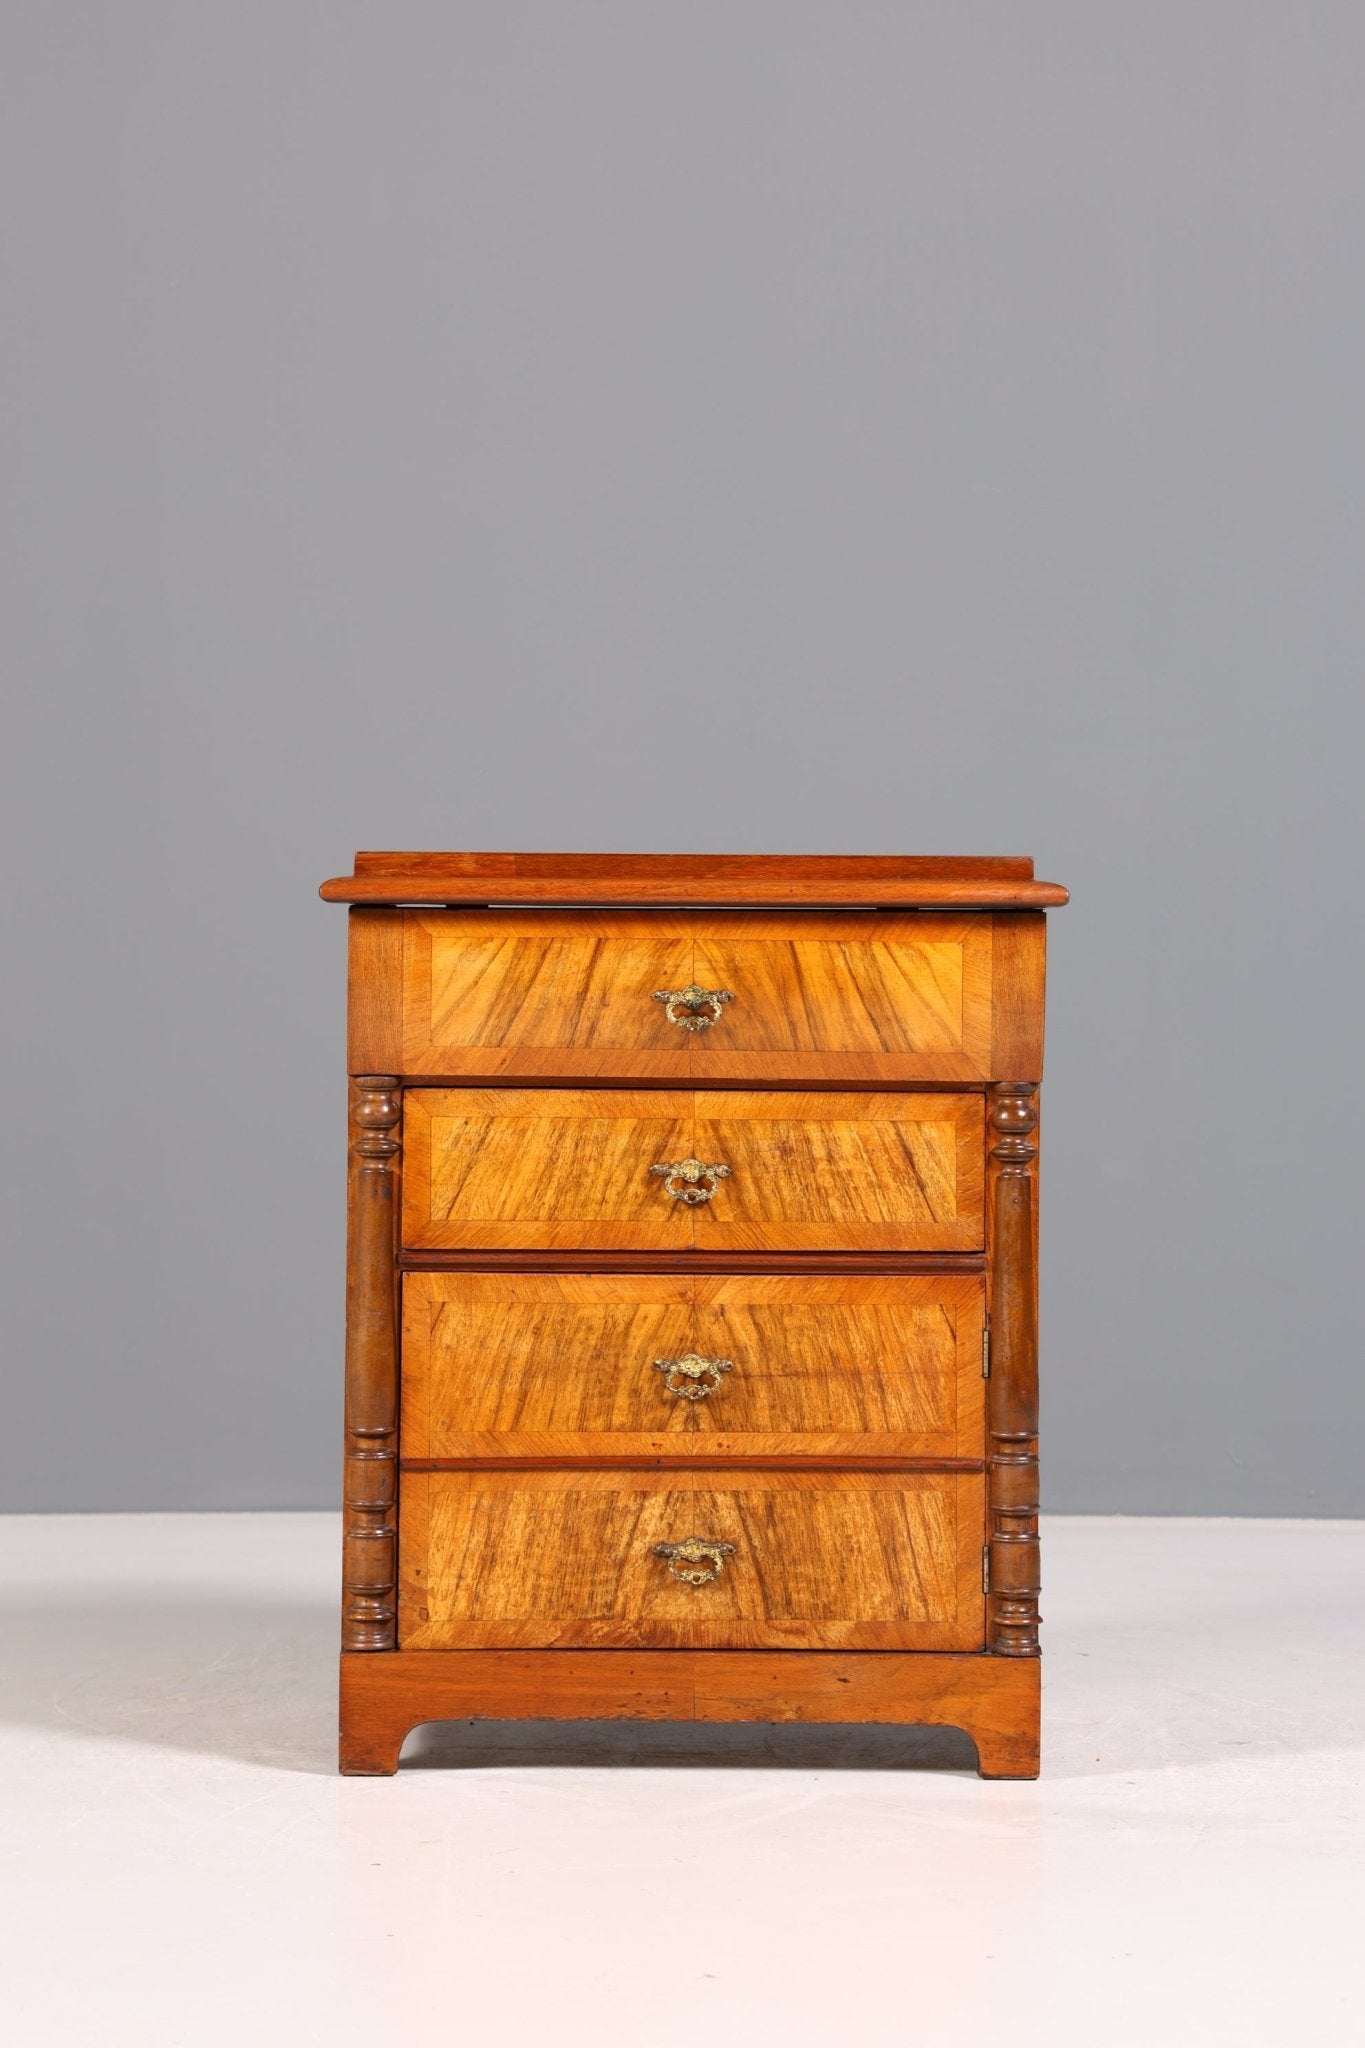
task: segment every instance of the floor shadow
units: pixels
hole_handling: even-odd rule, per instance
[[[336,1766],[337,1603],[263,1592],[248,1598],[177,1584],[126,1591],[111,1587],[75,1592],[65,1587],[36,1585],[0,1600],[0,1636],[8,1646],[0,1686],[0,1724],[46,1729],[76,1739],[91,1736],[295,1772],[331,1774]]]
[[[336,1770],[337,1611],[334,1599],[311,1601],[271,1593],[249,1598],[174,1585],[78,1592],[59,1586],[35,1586],[0,1601],[0,1635],[10,1650],[0,1682],[0,1724],[44,1729],[69,1738],[121,1741],[296,1773],[331,1776]],[[976,1747],[964,1732],[951,1728],[841,1724],[732,1724],[532,1720],[435,1722],[416,1728],[405,1743],[402,1769],[607,1768],[679,1768],[878,1771],[924,1769],[976,1773]]]
[[[408,1736],[400,1769],[592,1768],[895,1771],[925,1769],[977,1773],[975,1743],[962,1731],[951,1728],[890,1725],[837,1724],[558,1721],[536,1720],[512,1722],[467,1721],[425,1724]]]

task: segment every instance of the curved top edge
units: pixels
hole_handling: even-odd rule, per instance
[[[881,905],[892,907],[1050,908],[1067,903],[1068,891],[1060,885],[1033,878],[1033,860],[1022,856],[512,854],[498,853],[357,853],[354,874],[324,881],[319,892],[324,900],[356,904],[443,903],[678,905]]]

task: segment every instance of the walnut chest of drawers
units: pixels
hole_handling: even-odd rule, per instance
[[[321,893],[349,905],[350,1143],[341,1769],[388,1774],[411,1727],[439,1718],[567,1717],[945,1723],[969,1731],[985,1776],[1034,1776],[1039,1754],[1036,1273],[1038,1092],[1042,1071],[1045,910],[1067,899],[1019,858],[366,854]]]

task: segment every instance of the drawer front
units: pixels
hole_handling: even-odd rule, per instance
[[[917,913],[409,911],[403,918],[403,1071],[423,1077],[647,1077],[662,1081],[980,1081],[991,1075],[992,918]],[[692,1000],[661,1000],[695,990]]]
[[[655,1456],[981,1458],[984,1449],[982,1355],[984,1281],[972,1275],[860,1276],[525,1274],[407,1273],[403,1285],[402,1453],[405,1459],[537,1458],[549,1460]]]
[[[985,1484],[979,1474],[779,1473],[483,1471],[403,1475],[400,1504],[400,1646],[413,1649],[515,1646],[804,1647],[970,1650],[984,1643],[984,1601],[981,1584]]]
[[[465,1088],[406,1090],[404,1101],[404,1240],[412,1249],[974,1250],[983,1245],[984,1110],[981,1096],[961,1094],[783,1093]]]

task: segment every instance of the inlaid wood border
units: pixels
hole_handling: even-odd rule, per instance
[[[724,1649],[781,1646],[958,1653],[985,1650],[986,1607],[981,1542],[986,1490],[980,1473],[937,1465],[917,1468],[841,1461],[833,1470],[806,1460],[778,1465],[664,1466],[656,1460],[628,1467],[560,1461],[550,1466],[468,1464],[403,1475],[398,1638],[399,1648],[682,1647]],[[461,1545],[474,1524],[461,1504],[510,1495],[573,1496],[731,1496],[741,1514],[747,1495],[847,1494],[927,1499],[949,1510],[948,1534],[940,1554],[954,1594],[952,1608],[932,1616],[868,1619],[851,1614],[809,1620],[800,1613],[769,1612],[764,1592],[762,1613],[709,1615],[702,1603],[686,1615],[637,1612],[624,1584],[639,1577],[641,1553],[611,1554],[618,1586],[610,1613],[517,1613],[497,1611],[500,1594],[510,1576],[496,1553],[482,1576],[471,1579],[463,1563],[457,1575],[471,1611],[443,1618],[429,1612],[436,1583],[432,1565],[448,1554],[453,1511]]]
[[[449,1255],[513,1253],[530,1260],[547,1251],[573,1255],[574,1263],[597,1254],[640,1254],[665,1261],[682,1251],[691,1259],[707,1251],[722,1262],[795,1253],[831,1257],[836,1252],[886,1252],[904,1260],[926,1255],[905,1245],[906,1236],[938,1242],[933,1255],[982,1254],[985,1232],[982,1090],[966,1088],[943,1095],[915,1089],[847,1089],[836,1094],[765,1089],[733,1093],[643,1086],[624,1092],[582,1087],[564,1088],[559,1113],[590,1121],[606,1105],[619,1125],[673,1125],[673,1131],[642,1133],[643,1152],[632,1162],[631,1200],[617,1216],[564,1218],[537,1214],[500,1216],[433,1215],[434,1120],[469,1110],[468,1121],[493,1125],[541,1099],[545,1091],[506,1087],[421,1089],[408,1084],[405,1093],[405,1162],[402,1252]],[[713,1205],[670,1205],[649,1163],[664,1143],[690,1150],[710,1146],[707,1157],[738,1151],[737,1172],[744,1171],[744,1128],[770,1122],[805,1125],[937,1124],[950,1127],[955,1211],[948,1217],[834,1223],[784,1216],[779,1209],[753,1220],[735,1217],[722,1189]],[[552,1122],[557,1106],[547,1101],[543,1115],[527,1118],[528,1131]],[[829,1242],[842,1229],[855,1241]],[[528,1176],[527,1192],[537,1193],[536,1180]]]
[[[981,1373],[986,1290],[980,1275],[702,1273],[694,1269],[671,1273],[407,1272],[402,1280],[401,1470],[430,1472],[488,1465],[662,1467],[868,1468],[911,1471],[983,1469],[986,1383]],[[835,1337],[823,1364],[836,1410],[845,1384],[874,1401],[883,1385],[921,1377],[933,1388],[933,1415],[874,1426],[866,1417],[794,1426],[776,1392],[793,1367],[790,1353],[765,1363],[757,1332],[738,1338],[729,1312],[842,1312],[853,1318],[852,1333],[882,1312],[905,1318],[887,1350],[874,1350],[869,1336],[853,1362]],[[665,1394],[657,1371],[641,1369],[656,1348],[631,1328],[622,1333],[623,1351],[592,1362],[604,1403],[623,1382],[635,1388],[634,1427],[604,1422],[550,1425],[543,1405],[551,1381],[581,1385],[584,1359],[556,1348],[582,1315],[610,1311],[670,1313],[676,1351],[734,1348],[739,1371],[711,1401],[683,1402]],[[556,1341],[543,1330],[474,1393],[505,1317],[526,1310],[558,1316]],[[914,1319],[927,1315],[951,1324],[951,1366],[928,1375],[918,1363]],[[730,1415],[736,1398],[745,1414],[744,1383],[751,1366],[767,1373],[772,1385],[768,1426]],[[510,1380],[533,1411],[493,1420],[488,1401],[505,1397]],[[462,1322],[458,1350],[437,1340],[448,1309]],[[774,1346],[785,1341],[781,1320],[768,1334]],[[798,1328],[796,1342],[809,1346],[812,1330]]]
[[[819,1087],[879,1089],[981,1087],[992,1073],[993,986],[999,921],[986,912],[963,916],[868,910],[761,912],[738,906],[712,912],[659,909],[506,908],[408,909],[383,913],[400,921],[383,964],[387,1006],[400,1006],[397,1065],[409,1079],[502,1084],[645,1082],[663,1086]],[[869,944],[899,922],[899,938],[913,948],[956,948],[961,963],[959,1041],[956,1045],[761,1047],[733,1045],[734,1019],[729,1014],[706,1034],[671,1030],[657,1007],[644,1001],[637,1020],[616,1019],[617,1030],[638,1032],[637,1043],[578,1044],[573,1037],[584,1021],[567,993],[561,995],[556,1020],[543,1020],[544,1043],[490,1042],[463,1044],[438,1037],[434,1027],[434,940],[444,929],[463,927],[482,946],[564,938],[592,939],[592,952],[616,953],[638,977],[642,936],[657,930],[660,959],[643,983],[727,982],[743,988],[745,951],[769,946],[784,957],[783,939],[821,942],[836,962],[848,943]],[[808,998],[794,962],[786,998],[797,1015],[804,1009],[839,1033],[839,1003],[817,987]],[[509,998],[493,1008],[503,1030],[512,1027],[517,1005]],[[577,999],[591,1005],[591,990],[579,986]],[[863,1000],[875,1010],[878,995],[862,990]],[[895,995],[883,989],[880,997],[896,1009]]]

